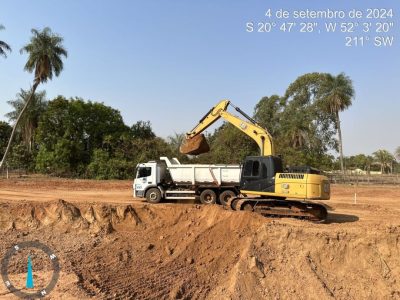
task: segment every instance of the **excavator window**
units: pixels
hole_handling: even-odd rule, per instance
[[[263,160],[262,165],[262,176],[263,178],[267,178],[269,176],[268,171],[267,161]]]
[[[255,161],[253,162],[252,171],[252,176],[255,177],[259,176],[260,165],[259,161]]]
[[[257,160],[248,160],[245,162],[244,169],[244,176],[247,177],[258,177],[260,172],[260,162]]]
[[[253,161],[251,160],[248,160],[245,162],[243,174],[245,177],[251,176],[252,170]]]

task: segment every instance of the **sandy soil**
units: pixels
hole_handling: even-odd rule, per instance
[[[50,179],[24,179],[0,180],[0,259],[13,245],[24,241],[39,240],[53,249],[60,259],[61,273],[57,286],[47,298],[54,299],[290,299],[400,299],[400,188],[391,186],[379,187],[332,186],[332,199],[324,202],[332,208],[328,220],[325,225],[294,219],[267,218],[248,212],[230,212],[217,205],[209,206],[194,204],[170,203],[151,205],[131,198],[131,181],[51,180]],[[26,264],[15,262],[10,267],[10,276],[17,287],[24,288]],[[34,278],[45,281],[51,271],[49,265],[38,263],[34,269]],[[4,286],[0,281],[0,299],[16,299]],[[355,204],[354,197],[356,191],[358,196]]]

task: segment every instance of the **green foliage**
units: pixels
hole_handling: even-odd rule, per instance
[[[20,111],[15,123],[9,139],[9,141],[0,164],[0,169],[7,158],[7,155],[11,147],[12,142],[20,121],[24,116],[25,111],[30,107],[30,103],[34,97],[38,85],[52,79],[53,75],[59,76],[63,68],[62,56],[67,57],[67,53],[62,44],[63,38],[58,35],[51,32],[50,28],[46,27],[41,31],[32,28],[32,35],[30,42],[20,50],[21,53],[26,52],[28,55],[28,59],[24,69],[30,72],[34,72],[34,83],[32,87],[30,95],[26,99],[25,104]]]
[[[363,154],[358,154],[356,155],[343,158],[347,169],[360,169],[365,171],[370,172],[372,168],[371,168],[374,162],[374,158],[372,156]]]
[[[45,27],[42,31],[35,29],[31,29],[32,35],[29,43],[24,46],[20,51],[21,53],[25,52],[28,53],[28,59],[24,69],[32,73],[33,71],[35,74],[35,84],[47,82],[47,80],[52,79],[54,75],[59,76],[63,68],[62,56],[67,57],[67,52],[63,45],[63,38],[57,34],[53,33],[49,27]]]
[[[284,97],[274,96],[262,98],[256,106],[255,113],[255,119],[272,134],[277,153],[282,155],[286,165],[310,165],[326,169],[332,168],[332,156],[328,153],[337,149],[337,142],[334,136],[335,132],[334,121],[333,117],[330,113],[323,110],[320,105],[320,91],[326,75],[323,73],[310,73],[298,77],[288,88],[285,93]]]
[[[135,138],[139,138],[143,139],[154,138],[156,137],[155,133],[152,131],[151,124],[149,121],[139,121],[132,125],[131,130],[132,136]]]
[[[46,92],[44,91],[35,93],[31,96],[31,91],[26,91],[21,89],[19,93],[17,94],[15,99],[7,101],[8,104],[12,106],[14,110],[4,115],[9,118],[10,121],[15,122],[23,109],[29,98],[32,97],[26,109],[26,111],[21,117],[17,129],[30,153],[31,152],[34,144],[34,133],[38,125],[40,115],[45,111],[47,107]]]
[[[7,56],[6,50],[7,51],[11,52],[11,47],[5,42],[0,40],[0,56],[8,57]],[[4,26],[0,24],[0,30],[3,30],[4,28]]]
[[[355,94],[351,79],[343,73],[338,74],[340,75],[334,76],[330,74],[325,74],[319,91],[320,95],[321,106],[326,110],[330,112],[335,115],[342,111],[343,111],[352,105],[352,100]]]
[[[262,127],[267,128],[270,134],[274,137],[278,135],[281,128],[280,126],[283,122],[282,117],[282,113],[286,105],[285,99],[278,96],[278,95],[274,95],[270,97],[264,97],[256,104],[254,112],[254,118]]]
[[[12,162],[15,166],[24,164],[41,172],[61,176],[75,176],[102,179],[121,179],[133,177],[136,164],[157,159],[161,156],[178,157],[181,162],[204,163],[241,163],[246,156],[260,154],[256,143],[231,124],[225,123],[208,136],[211,152],[195,157],[189,157],[179,153],[179,148],[186,134],[177,134],[170,136],[166,141],[156,136],[149,121],[138,121],[130,127],[125,125],[119,111],[100,103],[84,101],[80,98],[65,98],[59,95],[37,113],[31,108],[34,134],[32,140],[35,146],[29,154],[24,153],[20,146],[16,147]],[[338,142],[336,138],[337,117],[330,102],[342,89],[335,84],[343,79],[348,83],[349,79],[342,74],[336,77],[323,73],[310,73],[299,77],[289,86],[283,97],[276,95],[262,98],[255,106],[254,115],[256,122],[267,129],[273,137],[277,155],[282,155],[285,165],[309,165],[326,170],[335,169],[336,163],[332,153],[338,150]],[[369,170],[373,164],[371,156],[360,155],[345,159],[348,167]],[[7,126],[0,126],[0,139],[3,131],[7,137]],[[351,104],[351,95],[350,102],[343,102],[342,106],[334,107],[344,109]],[[16,110],[12,117],[18,116],[17,109],[22,101],[15,101]],[[21,99],[24,99],[21,91]]]
[[[135,163],[124,158],[118,157],[111,158],[108,152],[104,150],[100,149],[95,149],[91,163],[87,166],[87,173],[88,177],[92,178],[101,179],[123,179],[130,178],[134,175]]]
[[[30,171],[34,170],[35,162],[33,153],[28,150],[23,142],[16,144],[12,147],[12,152],[11,152],[7,163],[9,167],[10,167],[14,169]]]
[[[334,105],[329,102],[335,100],[340,96],[344,99],[340,109],[344,109],[351,104],[352,92],[351,82],[344,74],[340,74],[336,77],[325,73],[310,73],[298,77],[287,89],[283,97],[276,95],[269,97],[264,97],[256,104],[254,112],[254,119],[272,135],[276,153],[282,155],[286,165],[310,165],[324,169],[334,169],[334,158],[332,153],[338,150],[338,142],[335,136],[337,128],[337,117],[333,109]],[[240,163],[246,155],[258,155],[259,151],[254,141],[229,124],[224,124],[209,137],[209,143],[212,149],[209,153],[199,156],[195,161],[201,162]],[[343,83],[350,84],[343,88]]]
[[[3,156],[4,154],[5,149],[12,130],[12,128],[7,122],[1,121],[0,122],[0,155]]]
[[[100,103],[87,102],[79,98],[64,99],[61,95],[48,103],[47,110],[41,115],[36,134],[36,138],[39,148],[36,160],[36,171],[62,176],[76,176],[103,179],[119,179],[132,178],[137,163],[145,161],[157,159],[161,156],[174,156],[170,145],[162,139],[155,136],[152,130],[150,122],[139,121],[130,128],[125,125],[119,111]]]
[[[322,82],[321,86],[319,90],[319,103],[322,109],[326,112],[330,113],[334,116],[335,126],[337,130],[338,136],[338,141],[341,169],[344,173],[343,150],[343,146],[339,112],[343,111],[348,108],[352,104],[352,100],[355,94],[351,79],[343,73],[336,76],[329,74],[324,74],[324,78]]]
[[[256,143],[252,139],[245,135],[235,127],[231,124],[225,123],[214,132],[213,136],[209,138],[210,148],[209,156],[205,157],[209,163],[225,163],[223,164],[241,163],[246,156],[253,155],[259,155],[259,149]]]
[[[76,151],[74,151],[75,146],[73,142],[64,138],[60,138],[51,150],[44,148],[40,148],[36,161],[36,169],[42,172],[60,176],[72,176],[74,172],[79,170],[73,168],[75,158],[74,155]]]
[[[395,158],[389,151],[380,149],[376,151],[372,154],[377,164],[378,163],[380,165],[382,174],[385,173],[392,173],[393,169],[392,169]]]
[[[119,111],[106,106],[100,103],[86,102],[78,98],[68,100],[60,96],[49,102],[46,112],[42,114],[37,131],[37,141],[40,149],[38,155],[36,167],[38,171],[56,174],[71,174],[82,175],[85,169],[85,166],[89,164],[94,150],[99,149],[112,150],[110,145],[128,130],[123,121]]]
[[[372,155],[359,154],[352,156],[345,157],[344,159],[346,166],[346,168],[351,170],[358,169],[364,170],[368,173],[371,171],[379,171],[383,173],[381,174],[387,173],[391,173],[400,172],[400,164],[395,160],[395,156],[388,151],[383,149],[375,151]]]
[[[137,164],[142,162],[146,162],[150,160],[155,160],[162,156],[172,157],[172,152],[168,144],[160,138],[139,139],[124,135],[117,146],[112,152],[101,149],[96,149],[92,157],[92,160],[88,166],[87,171],[87,176],[91,178],[102,179],[119,179],[132,178],[134,175],[134,171]]]
[[[159,159],[159,157],[163,156],[172,157],[173,153],[168,143],[161,138],[157,137],[150,139],[134,139],[130,141],[131,147],[133,154],[133,161],[135,165],[140,162],[146,162],[150,160],[155,160]]]

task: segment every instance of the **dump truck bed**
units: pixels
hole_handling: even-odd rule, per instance
[[[173,181],[177,184],[213,184],[217,186],[226,185],[239,185],[241,169],[240,165],[207,164],[182,164],[176,159],[169,160],[167,157],[161,157],[160,159],[165,162],[169,171]]]

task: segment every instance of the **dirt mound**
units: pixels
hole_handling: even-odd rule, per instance
[[[36,194],[33,202],[14,201],[0,202],[0,231],[2,238],[0,245],[0,258],[13,245],[21,241],[39,240],[50,247],[59,256],[61,268],[60,282],[48,299],[283,299],[361,299],[400,299],[400,208],[398,200],[400,189],[368,197],[368,190],[360,192],[355,205],[353,199],[353,188],[332,186],[341,196],[328,202],[335,210],[330,213],[327,224],[316,224],[311,222],[291,219],[272,219],[246,212],[232,212],[215,205],[210,206],[170,203],[152,205],[138,201],[123,201],[118,197],[108,204],[106,199],[113,196],[114,192],[97,191],[96,197],[102,202],[82,201],[90,192],[83,191],[77,200],[72,192],[68,196],[73,202],[60,200],[44,202],[37,200],[41,194]],[[5,287],[0,285],[0,298],[9,296]],[[14,267],[24,274],[25,263]]]
[[[109,233],[115,230],[130,228],[134,228],[142,222],[131,205],[84,205],[80,208],[71,203],[61,199],[56,202],[40,203],[25,203],[16,205],[0,204],[0,230],[6,231],[14,229],[19,230],[26,230],[39,229],[42,227],[51,227],[62,231],[77,230],[88,230],[92,232],[98,232],[102,231]]]
[[[400,299],[400,250],[399,246],[400,238],[400,226],[379,228],[379,231],[359,230],[328,230],[305,228],[298,224],[280,222],[268,223],[260,228],[242,252],[240,258],[226,277],[226,281],[217,286],[210,294],[210,298],[227,299],[240,299],[236,295],[251,295],[251,299],[283,298],[312,299],[364,299],[368,298],[379,299],[387,298]]]

